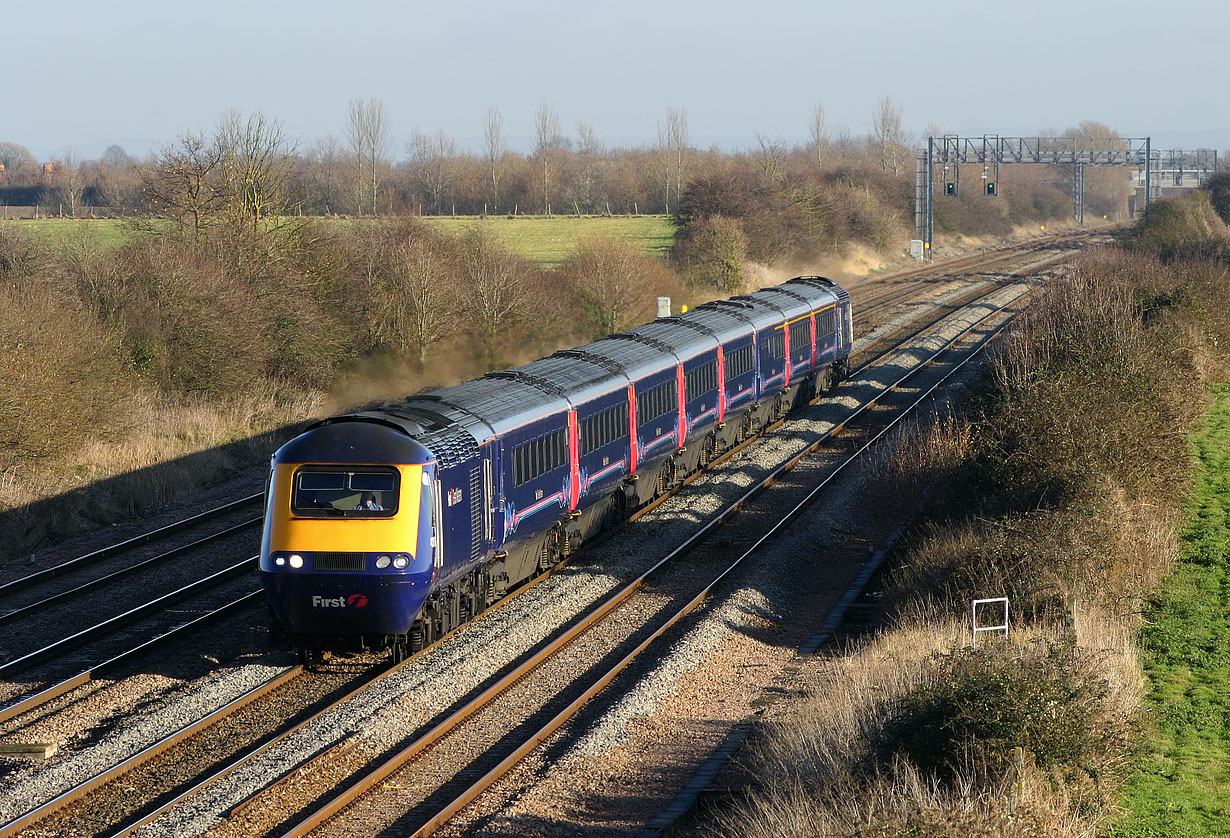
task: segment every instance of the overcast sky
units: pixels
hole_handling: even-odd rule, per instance
[[[110,143],[142,156],[188,129],[211,128],[225,110],[260,111],[278,120],[303,149],[330,132],[341,136],[350,99],[382,99],[392,130],[394,156],[401,159],[411,132],[444,129],[464,147],[479,150],[482,116],[491,104],[501,109],[510,145],[528,150],[536,109],[546,101],[571,137],[579,120],[590,122],[608,145],[653,145],[668,106],[686,111],[692,145],[730,150],[755,146],[758,136],[804,144],[812,107],[821,102],[833,129],[866,134],[874,104],[888,94],[903,113],[903,128],[920,138],[932,129],[971,135],[1028,136],[1096,119],[1126,136],[1153,136],[1154,148],[1230,147],[1230,62],[1226,58],[1230,4],[1222,0],[1116,0],[1034,0],[1030,3],[777,0],[570,0],[432,0],[428,2],[224,0],[196,3],[139,0],[4,2],[3,74],[0,78],[0,140],[23,144],[42,160],[71,147],[82,157],[96,156]]]

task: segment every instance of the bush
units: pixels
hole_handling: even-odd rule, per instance
[[[737,293],[744,280],[745,263],[748,255],[748,237],[737,219],[715,214],[703,217],[691,227],[686,243],[677,249],[676,258],[688,279],[695,284],[715,289],[729,295]]]
[[[1133,249],[1167,261],[1182,259],[1217,259],[1230,261],[1230,229],[1214,209],[1210,192],[1197,191],[1175,199],[1152,201],[1132,234]]]
[[[902,238],[906,231],[900,213],[868,186],[850,186],[842,184],[831,188],[821,195],[821,199],[830,207],[832,216],[840,220],[840,228],[843,238],[865,244],[878,250],[888,250],[892,245],[894,240]]]
[[[39,244],[33,237],[9,224],[0,224],[0,283],[16,282],[36,272],[46,260],[46,256]]]
[[[1212,207],[1223,221],[1230,225],[1230,172],[1222,171],[1211,176],[1201,185],[1201,189],[1207,193]]]
[[[1175,371],[1192,364],[1185,342],[1167,321],[1145,315],[1183,285],[1185,277],[1148,260],[1109,254],[1077,264],[1067,276],[1053,280],[995,352],[979,407],[985,420],[977,425],[967,486],[957,488],[961,502],[990,515],[1061,505],[1089,487],[1092,474],[1107,474],[1118,484],[1135,491],[1158,480],[1179,481],[1186,472],[1186,461],[1170,440],[1174,428],[1195,418],[1199,384],[1178,374],[1162,375],[1159,370]]]
[[[821,199],[818,191],[803,184],[783,182],[745,171],[694,179],[685,190],[673,218],[678,230],[672,256],[683,264],[699,255],[692,238],[703,234],[705,220],[716,215],[739,221],[747,238],[747,256],[765,264],[778,260],[812,256],[832,249],[841,244],[832,221],[832,208]]]
[[[115,336],[96,321],[91,313],[47,288],[36,285],[21,289],[0,284],[0,416],[0,472],[66,455],[86,440],[110,437],[129,422],[126,406],[131,391]]]
[[[901,758],[947,786],[959,776],[998,779],[1012,766],[1012,749],[1024,748],[1035,766],[1045,771],[1055,769],[1062,775],[1097,772],[1097,765],[1126,738],[1128,731],[1113,721],[1108,701],[1109,689],[1088,655],[1071,643],[1058,642],[1013,649],[962,650],[935,661],[937,670],[931,681],[895,699],[885,710],[885,724],[872,737],[870,773],[885,770]]]
[[[112,289],[117,298],[103,303],[122,329],[123,342],[133,369],[165,391],[219,395],[237,392],[263,377],[270,357],[265,339],[271,333],[267,298],[231,276],[194,250],[153,239],[140,240],[123,248],[116,256],[123,280]]]
[[[679,282],[672,272],[658,260],[643,254],[631,242],[602,238],[587,238],[579,241],[574,251],[568,255],[558,271],[561,289],[573,303],[572,316],[579,314],[581,322],[578,332],[588,339],[598,339],[633,327],[653,318],[655,314],[655,298],[659,296],[673,296],[680,291]]]

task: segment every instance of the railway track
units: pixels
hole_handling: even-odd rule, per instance
[[[256,806],[293,811],[301,806],[303,786],[310,783],[326,795],[333,791],[312,782],[312,778],[337,776],[335,764],[367,763],[359,779],[303,819],[278,832],[284,836],[372,834],[391,829],[399,834],[428,835],[449,820],[549,738],[659,640],[694,611],[760,547],[781,532],[848,466],[927,398],[974,354],[968,352],[951,370],[900,405],[885,408],[888,398],[949,352],[972,330],[1004,314],[1001,306],[862,404],[852,415],[761,480],[660,561],[451,714],[417,734],[409,744],[373,764],[345,741],[322,753],[232,811],[234,817]],[[723,544],[716,549],[708,538],[721,527]],[[296,796],[293,805],[276,800],[283,792]]]
[[[0,828],[0,834],[11,834],[21,827],[15,827],[15,824],[7,824],[7,826]],[[899,340],[900,336],[900,333],[896,333],[891,337],[886,337],[882,336],[876,339],[879,341],[884,341]],[[249,757],[256,753],[256,746],[253,746],[250,750],[247,755]],[[293,707],[287,704],[287,715],[293,715]],[[951,308],[957,308],[958,304],[954,301],[947,305]],[[303,724],[296,726],[294,730],[298,730],[309,722],[304,720]],[[32,823],[42,819],[37,817],[27,823]],[[259,695],[251,699],[252,701],[256,701],[262,697]],[[971,294],[967,296],[971,299],[973,299],[973,295]],[[300,710],[300,717],[304,712]],[[260,747],[261,751],[263,751],[264,747]],[[46,812],[45,814],[41,817],[46,817]],[[187,794],[187,792],[183,792],[183,794]],[[267,744],[272,744],[272,741]],[[262,693],[263,695],[268,693]]]
[[[204,587],[223,584],[240,572],[235,559],[249,555],[258,542],[260,496],[256,494],[172,525],[10,581],[0,591],[0,679],[7,680],[51,659],[82,649],[162,609],[183,608],[186,600],[200,596]],[[119,652],[106,648],[90,661],[97,664]],[[166,628],[151,627],[150,635],[162,633]],[[202,581],[213,576],[213,583]]]
[[[344,776],[345,771],[339,772],[336,766],[326,767],[326,758],[320,758],[309,765],[286,777],[284,784],[301,787],[303,774],[316,778],[325,778],[326,787],[331,787],[340,774]],[[263,832],[268,827],[257,827],[242,820],[254,809],[258,811],[267,811],[270,805],[263,802],[256,806],[238,806],[233,816],[240,825],[237,834],[245,834],[249,832]],[[342,746],[342,750],[346,751],[349,759],[359,759],[365,755],[355,748],[352,740],[347,740],[350,744]],[[345,829],[361,832],[367,832],[367,827],[356,827],[352,824]],[[555,678],[546,678],[546,684],[554,683]],[[563,672],[573,668],[569,665],[564,665]],[[531,707],[540,702],[530,702]],[[402,785],[394,781],[393,785]],[[157,817],[157,812],[150,816]],[[295,746],[289,746],[293,751]]]
[[[17,592],[40,586],[50,580],[90,571],[102,573],[112,572],[111,563],[119,564],[142,548],[163,544],[174,537],[192,533],[196,529],[236,513],[242,514],[254,509],[258,511],[263,497],[259,492],[233,501],[84,554],[58,562],[49,567],[12,578],[0,584],[0,610],[8,610],[11,599]],[[251,524],[250,514],[246,523]]]

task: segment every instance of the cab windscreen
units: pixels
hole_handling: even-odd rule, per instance
[[[312,517],[390,517],[397,512],[399,475],[395,469],[373,468],[360,470],[319,466],[305,466],[295,471],[292,498],[292,511],[298,515]]]

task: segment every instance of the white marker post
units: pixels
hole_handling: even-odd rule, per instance
[[[1004,639],[1007,640],[1009,627],[1008,606],[1008,597],[972,600],[972,620],[973,642],[974,648],[978,647],[979,632],[1002,631]],[[1002,623],[995,625],[979,625],[979,606],[1002,604]]]

